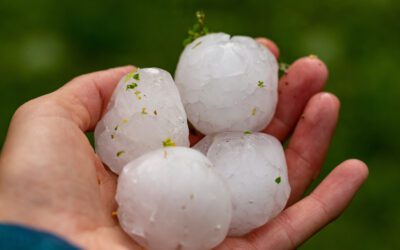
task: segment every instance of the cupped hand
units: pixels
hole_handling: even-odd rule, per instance
[[[55,92],[30,101],[19,108],[13,117],[0,159],[0,221],[21,224],[53,232],[86,249],[142,249],[122,231],[113,212],[117,208],[114,198],[117,178],[101,162],[85,136],[85,132],[93,130],[104,110],[119,79],[125,74],[133,70],[132,65],[93,73],[77,77]],[[228,238],[217,249],[292,249],[299,245],[342,213],[368,175],[368,170],[365,164],[357,160],[349,160],[342,163],[334,169],[311,194],[302,198],[303,193],[319,173],[338,119],[339,101],[334,95],[321,92],[327,79],[327,69],[321,61],[313,56],[297,60],[280,80],[279,87],[279,100],[275,117],[265,130],[267,134],[272,134],[283,142],[291,135],[286,152],[290,183],[292,192],[286,209],[274,219],[262,227],[242,238]],[[279,52],[275,44],[269,40],[260,37],[259,42],[268,47],[278,58]],[[200,139],[201,135],[190,135],[192,143]]]

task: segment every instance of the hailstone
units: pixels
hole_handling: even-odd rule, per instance
[[[179,146],[189,146],[187,118],[179,93],[173,80],[170,74],[162,69],[154,68],[143,68],[128,74],[121,79],[112,96],[106,111],[104,115],[97,125],[95,131],[95,144],[97,153],[105,164],[113,171],[118,174],[127,163],[145,153],[149,151],[163,147],[163,144],[175,144]]]
[[[163,250],[210,249],[218,245],[226,236],[231,220],[232,207],[229,190],[223,178],[216,172],[211,163],[205,156],[193,149],[181,147],[170,147],[150,152],[129,163],[119,175],[116,198],[119,207],[117,213],[122,228],[141,245],[147,249]]]
[[[232,221],[229,231],[229,236],[241,236],[263,225],[282,211],[286,205],[290,192],[286,162],[282,146],[278,140],[269,135],[262,133],[225,132],[215,135],[208,135],[193,147],[205,154],[214,165],[215,169],[225,177],[232,194],[233,212]]]
[[[278,64],[273,54],[266,48],[256,42],[253,38],[242,36],[233,36],[223,33],[213,33],[198,38],[186,47],[180,57],[175,74],[175,80],[183,101],[190,122],[197,130],[204,134],[210,134],[228,131],[260,131],[270,122],[274,114],[277,102]]]

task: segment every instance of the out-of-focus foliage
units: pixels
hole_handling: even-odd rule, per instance
[[[400,249],[400,205],[398,192],[399,188],[400,134],[398,130],[400,123],[400,72],[399,68],[400,48],[400,1],[394,0],[291,0],[270,1],[208,0],[135,1],[131,0],[105,1],[4,0],[0,0],[0,142],[4,140],[10,118],[17,107],[28,100],[56,89],[73,77],[84,73],[120,65],[133,64],[143,67],[156,66],[173,72],[182,48],[182,42],[195,19],[194,12],[200,8],[207,14],[207,24],[212,31],[224,31],[231,34],[268,37],[279,43],[283,61],[290,62],[303,55],[316,54],[326,62],[330,70],[330,78],[327,90],[335,93],[342,101],[341,119],[322,174],[323,177],[337,164],[347,158],[357,157],[366,161],[370,167],[370,178],[344,215],[301,247],[305,249]]]

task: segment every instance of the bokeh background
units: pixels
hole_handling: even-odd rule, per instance
[[[96,1],[68,0],[64,1],[44,0],[0,0],[0,144],[4,141],[10,118],[17,107],[26,101],[54,90],[75,76],[84,73],[120,65],[133,64],[143,67],[154,66],[163,68],[173,73],[188,29],[193,23],[195,10],[201,9],[206,12],[208,25],[211,30],[251,36],[266,36],[276,41],[281,49],[282,61],[291,62],[301,56],[316,54],[326,62],[330,70],[330,79],[326,89],[336,94],[342,101],[341,119],[323,171],[322,177],[344,159],[356,157],[365,160],[370,168],[370,177],[345,214],[303,245],[300,249],[400,249],[400,217],[399,188],[400,136],[398,130],[400,123],[400,72],[399,68],[400,48],[400,1],[394,0],[287,0],[273,1],[209,0],[135,1],[120,0]]]

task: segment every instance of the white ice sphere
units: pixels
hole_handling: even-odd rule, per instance
[[[253,38],[242,36],[233,36],[223,33],[213,33],[198,38],[186,47],[180,57],[175,74],[175,80],[181,95],[189,120],[195,128],[204,134],[209,134],[228,131],[261,131],[271,120],[275,111],[278,95],[277,87],[278,83],[278,64],[273,54],[266,48],[256,42]]]
[[[208,135],[195,145],[194,148],[204,153],[214,165],[215,168],[226,178],[232,194],[233,212],[232,221],[229,231],[229,236],[241,236],[263,225],[282,211],[286,205],[290,192],[290,188],[285,157],[281,143],[272,136],[262,133],[247,134],[238,132],[226,132],[215,135]]]
[[[216,172],[211,163],[205,156],[193,149],[181,147],[170,147],[150,152],[131,162],[124,168],[119,177],[116,198],[119,207],[117,213],[122,228],[141,245],[147,249],[161,250],[190,250],[210,249],[216,246],[226,237],[231,220],[232,206],[229,189],[222,176]]]
[[[170,74],[162,69],[154,68],[143,68],[128,74],[121,79],[112,96],[104,115],[98,123],[95,130],[95,144],[97,153],[105,164],[113,171],[118,174],[127,163],[145,153],[149,151],[163,147],[163,142],[174,143],[179,146],[189,146],[187,118],[179,93],[173,80]]]

